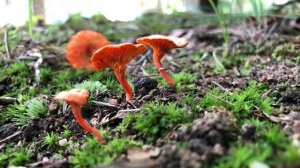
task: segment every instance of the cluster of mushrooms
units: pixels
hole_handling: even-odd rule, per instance
[[[159,35],[152,35],[135,40],[140,44],[125,43],[116,45],[112,45],[102,34],[89,30],[82,30],[74,35],[68,43],[66,53],[67,59],[74,69],[84,69],[90,71],[98,71],[110,68],[113,70],[116,77],[126,94],[126,99],[129,103],[134,95],[131,87],[126,79],[125,73],[128,63],[146,51],[146,46],[153,48],[153,60],[157,69],[165,80],[171,85],[175,85],[175,83],[161,64],[161,60],[165,53],[172,49],[185,47],[188,43],[188,41],[182,38]],[[62,100],[67,102],[71,107],[76,120],[83,129],[96,137],[99,143],[103,143],[103,139],[99,131],[84,120],[81,114],[81,106],[86,105],[89,95],[89,91],[82,89],[72,89],[72,90],[60,92],[55,98],[57,100]]]

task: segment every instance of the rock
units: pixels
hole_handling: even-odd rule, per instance
[[[146,95],[152,90],[157,88],[158,82],[154,79],[147,77],[139,77],[134,80],[134,90],[136,95]]]
[[[2,125],[0,128],[0,139],[3,139],[13,134],[14,134],[17,129],[17,127],[10,123],[8,124]]]
[[[59,106],[57,101],[53,100],[52,100],[49,105],[48,108],[49,113],[52,114],[56,114]]]
[[[256,127],[252,125],[245,123],[247,124],[243,124],[242,127],[242,128],[241,132],[242,130],[242,135],[243,139],[248,140],[253,139],[256,131]]]
[[[24,137],[26,142],[28,142],[32,140],[32,139],[40,134],[40,130],[41,130],[40,128],[34,125],[29,125],[24,129],[23,134]]]
[[[180,161],[180,167],[189,168],[201,168],[202,165],[201,164],[200,160],[201,160],[200,156],[196,153],[190,151],[184,152],[184,155],[183,153]]]
[[[112,105],[117,106],[120,104],[120,100],[115,98],[111,98],[113,99],[109,99],[108,103]]]
[[[59,145],[62,146],[66,146],[68,142],[66,138],[59,140]]]
[[[257,161],[255,161],[251,163],[249,167],[250,168],[270,168],[267,164]]]

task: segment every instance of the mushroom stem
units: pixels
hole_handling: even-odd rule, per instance
[[[124,90],[126,94],[126,99],[129,103],[131,101],[133,92],[131,88],[131,87],[126,79],[125,74],[126,67],[124,68],[119,68],[118,72],[117,70],[114,70],[115,75],[117,79],[121,85]]]
[[[160,50],[154,50],[153,53],[153,60],[156,67],[159,72],[162,76],[167,82],[167,83],[171,85],[175,85],[175,83],[171,77],[170,77],[168,73],[163,67],[160,61],[160,60],[164,55],[166,53]]]
[[[86,131],[94,135],[97,139],[99,143],[102,143],[102,137],[99,131],[95,128],[91,126],[90,125],[90,124],[86,122],[83,118],[81,114],[81,109],[80,105],[78,105],[74,103],[70,103],[72,110],[72,111],[74,115],[76,120],[81,127]]]

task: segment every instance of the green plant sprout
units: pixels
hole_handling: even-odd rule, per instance
[[[31,38],[33,38],[33,30],[32,32],[33,28],[33,0],[28,0],[28,32]]]
[[[263,14],[264,14],[264,8],[263,4],[261,0],[252,0],[250,1],[253,9],[254,16],[258,19],[259,23],[261,23]]]
[[[124,150],[130,147],[139,147],[143,144],[139,143],[141,142],[131,141],[127,139],[115,139],[111,141],[107,142],[109,143],[105,145],[99,145],[99,144],[96,140],[92,138],[88,138],[86,142],[83,146],[82,149],[79,149],[75,150],[70,160],[74,167],[77,168],[86,168],[98,166],[100,164],[108,164],[110,163],[118,157],[122,153],[126,151]]]
[[[75,85],[74,88],[83,89],[85,89],[92,93],[97,92],[103,92],[107,90],[106,86],[101,83],[98,81],[83,81],[82,83],[78,84]]]
[[[216,15],[217,20],[220,27],[221,27],[225,46],[225,50],[223,55],[227,55],[228,53],[229,42],[230,38],[229,34],[228,29],[224,21],[223,14],[224,16],[223,10],[220,8],[219,10],[213,1],[211,0],[209,0],[209,2],[214,11],[214,12]]]
[[[178,107],[176,103],[170,103],[165,105],[158,103],[151,102],[143,106],[141,112],[133,115],[127,115],[123,121],[117,129],[121,130],[127,129],[133,126],[134,130],[138,132],[138,134],[144,138],[147,138],[147,142],[152,142],[158,138],[158,137],[163,136],[170,130],[175,126],[179,124],[185,123],[191,120],[191,116],[182,109]]]
[[[46,146],[48,150],[49,149],[54,149],[58,144],[58,135],[56,133],[52,132],[49,134],[48,132],[47,134],[43,139],[43,146]]]
[[[10,105],[7,109],[4,116],[5,116],[6,121],[7,120],[11,119],[14,124],[17,125],[26,125],[31,119],[41,117],[41,118],[46,117],[48,110],[46,103],[44,100],[36,99],[32,99],[26,104],[27,103],[22,104],[22,103]]]
[[[250,82],[248,87],[241,91],[237,91],[230,94],[226,92],[223,92],[217,89],[213,89],[207,92],[207,93],[203,98],[200,103],[200,106],[208,110],[209,110],[214,106],[220,106],[225,108],[230,111],[232,111],[235,116],[238,120],[240,122],[242,122],[244,118],[245,119],[251,116],[251,110],[255,109],[264,111],[266,113],[270,114],[272,111],[271,102],[270,98],[266,97],[267,98],[262,98],[263,90],[263,86],[258,84],[254,82]]]

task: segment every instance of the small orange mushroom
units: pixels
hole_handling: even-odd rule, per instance
[[[136,40],[139,43],[149,46],[153,49],[153,57],[154,63],[156,67],[162,76],[170,85],[174,85],[175,83],[164,68],[163,67],[161,63],[161,60],[165,53],[175,48],[180,48],[185,47],[188,43],[188,41],[182,38],[175,37],[171,36],[155,35],[151,35],[147,37],[143,37]]]
[[[98,49],[106,45],[110,44],[110,43],[102,34],[95,32],[91,30],[83,30],[73,35],[71,39],[67,45],[66,54],[67,60],[69,61],[73,68],[78,69],[85,69],[91,71],[95,71],[96,69],[94,65],[90,60],[93,53],[94,52]]]
[[[101,48],[95,52],[94,53],[91,60],[94,64],[96,68],[101,69],[105,67],[113,69],[114,72],[117,79],[126,93],[126,100],[130,102],[132,98],[132,93],[133,95],[132,89],[126,79],[125,73],[127,66],[128,63],[139,55],[145,52],[146,51],[146,47],[142,44],[138,44],[124,43],[125,44],[113,45],[108,45],[106,46]]]
[[[71,106],[73,114],[74,114],[75,118],[81,127],[86,131],[94,135],[97,139],[99,143],[102,143],[102,137],[99,131],[95,128],[89,125],[83,118],[81,114],[81,106],[85,105],[87,102],[89,96],[89,92],[87,90],[83,89],[74,89],[67,91],[63,91],[56,95],[55,99],[58,100],[62,100],[67,102]]]

